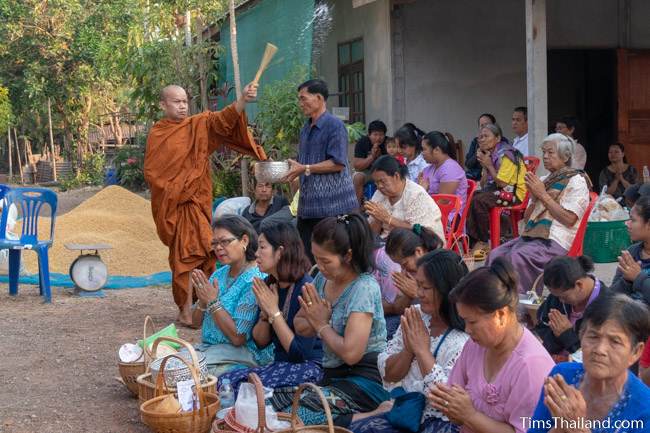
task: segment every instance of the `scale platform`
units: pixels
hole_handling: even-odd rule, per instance
[[[99,251],[112,249],[112,245],[100,243],[94,244],[68,243],[63,245],[69,250],[74,251],[79,251],[80,255],[74,260],[70,267],[69,274],[71,279],[75,285],[75,291],[79,296],[86,297],[101,297],[105,296],[101,290],[108,281],[108,269],[105,263],[101,259]]]

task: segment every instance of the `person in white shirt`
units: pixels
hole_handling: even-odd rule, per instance
[[[582,144],[579,143],[576,130],[579,128],[579,122],[574,116],[565,116],[555,122],[555,132],[563,134],[574,140],[574,156],[572,160],[572,168],[584,170],[587,159],[587,154],[585,149]]]
[[[512,129],[515,134],[512,145],[525,156],[530,156],[528,141],[528,130],[527,107],[521,106],[514,109],[512,117]]]
[[[554,133],[545,138],[542,145],[543,163],[550,175],[539,178],[529,171],[525,176],[527,189],[530,194],[530,201],[524,215],[520,229],[520,236],[491,251],[488,260],[488,265],[499,257],[503,257],[517,269],[520,294],[530,291],[534,282],[543,271],[544,265],[556,256],[566,255],[572,244],[577,233],[579,224],[588,206],[590,199],[589,194],[591,183],[587,175],[580,170],[572,168],[573,147],[572,139],[562,134]]]
[[[407,178],[413,182],[417,183],[419,176],[428,165],[422,154],[422,148],[421,141],[424,135],[424,132],[411,123],[407,123],[396,131],[394,137],[398,144],[401,154],[405,157],[408,174]]]

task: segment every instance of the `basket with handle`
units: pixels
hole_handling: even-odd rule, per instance
[[[141,419],[150,429],[157,433],[209,433],[212,421],[220,407],[220,402],[217,394],[204,392],[199,381],[197,370],[181,356],[170,354],[163,359],[160,372],[156,380],[155,397],[144,402],[140,407]],[[172,392],[166,386],[164,378],[166,364],[171,358],[176,358],[187,365],[191,372],[195,385],[194,389],[199,407],[187,412],[165,413],[155,410],[156,406]]]
[[[148,364],[146,369],[142,374],[137,377],[138,395],[140,404],[154,397],[155,393],[156,385],[153,378]],[[155,354],[159,344],[163,341],[167,341],[176,343],[187,349],[190,355],[194,369],[198,371],[198,360],[195,349],[187,341],[172,337],[163,336],[158,338],[153,342],[151,352]],[[217,378],[212,375],[208,375],[206,380],[201,385],[202,391],[209,393],[216,393]],[[176,387],[168,387],[170,393],[176,392]]]
[[[252,429],[237,422],[235,407],[232,407],[227,413],[224,419],[217,419],[213,422],[212,433],[221,433],[225,432],[232,433],[263,433],[272,431],[267,424],[265,409],[265,402],[263,385],[259,376],[255,373],[250,373],[248,377],[248,381],[255,386],[257,401],[258,425],[256,429]],[[279,412],[277,414],[278,419],[282,421],[290,421],[292,415]],[[303,426],[302,421],[298,420],[298,423]]]
[[[353,433],[349,430],[339,426],[335,426],[332,417],[330,409],[326,399],[319,387],[311,383],[305,383],[300,386],[294,395],[291,417],[291,429],[280,431],[276,433]],[[299,423],[298,410],[302,393],[305,389],[309,388],[317,394],[322,402],[327,422],[327,425],[305,425],[301,426]]]
[[[118,367],[123,383],[131,393],[133,397],[138,397],[138,387],[137,378],[146,372],[147,366],[151,359],[151,354],[144,344],[143,351],[142,361],[132,362],[122,362],[118,360]],[[146,341],[147,335],[148,325],[152,334],[155,333],[155,325],[152,318],[148,314],[145,318],[143,328],[143,341]]]

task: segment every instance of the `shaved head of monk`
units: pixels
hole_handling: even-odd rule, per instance
[[[164,113],[165,117],[171,120],[179,121],[185,119],[188,114],[188,98],[184,89],[177,85],[170,85],[163,88],[160,93],[160,106]]]

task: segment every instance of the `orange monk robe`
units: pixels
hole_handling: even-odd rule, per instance
[[[198,268],[210,275],[214,270],[216,258],[211,248],[212,187],[210,155],[223,144],[241,153],[261,159],[267,159],[263,148],[255,143],[247,127],[246,113],[238,114],[233,104],[219,112],[204,112],[179,121],[164,119],[154,124],[148,136],[143,173],[151,191],[152,213],[160,239],[169,249],[169,262],[172,272],[172,288],[175,302],[181,309],[190,294],[189,277],[191,271]]]

